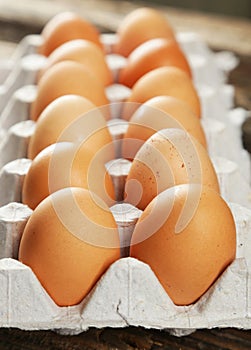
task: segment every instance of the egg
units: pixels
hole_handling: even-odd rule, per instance
[[[206,148],[206,138],[199,119],[192,113],[188,105],[181,101],[173,97],[167,96],[157,96],[147,101],[139,107],[130,119],[127,131],[124,136],[122,150],[123,157],[133,159],[139,149],[146,140],[156,132],[162,129],[171,128],[179,128],[183,129],[192,135],[196,139]]]
[[[115,47],[115,52],[119,54],[127,57],[135,48],[144,42],[148,40],[156,38],[160,38],[175,39],[174,33],[170,25],[167,20],[160,11],[154,9],[143,7],[144,8],[139,8],[129,13],[121,22],[119,26],[117,31],[118,41]]]
[[[125,190],[125,201],[138,207],[139,209],[144,210],[149,203],[160,193],[169,188],[179,184],[200,183],[218,192],[220,191],[216,173],[207,152],[200,143],[184,130],[171,128],[161,130],[150,137],[139,150],[133,161],[126,181]]]
[[[45,66],[39,75],[39,79],[50,67],[59,62],[64,61],[73,61],[81,63],[85,67],[89,70],[93,72],[100,81],[105,85],[111,84],[113,79],[112,74],[106,62],[105,58],[104,53],[98,46],[91,42],[87,40],[78,39],[69,41],[63,44],[53,51],[49,56]]]
[[[184,184],[166,190],[157,196],[145,209],[136,226],[132,236],[130,252],[130,256],[138,259],[148,264],[173,302],[178,305],[188,305],[197,301],[208,289],[235,258],[236,250],[236,231],[233,216],[227,204],[217,192],[208,188],[193,184]]]
[[[83,39],[88,40],[94,43],[98,46],[102,48],[102,45],[99,38],[99,33],[95,26],[90,23],[75,13],[71,12],[61,12],[50,19],[44,27],[42,31],[41,35],[43,39],[43,43],[39,51],[43,55],[48,56],[58,47],[64,43],[71,40],[78,39]]]
[[[112,180],[105,168],[105,164],[107,161],[107,154],[105,146],[99,152],[95,153],[85,145],[67,142],[59,142],[47,147],[34,158],[24,180],[22,195],[22,202],[28,205],[31,209],[35,209],[40,202],[51,194],[63,188],[70,187],[79,187],[88,189],[95,193],[109,205],[113,204],[115,196]]]
[[[20,261],[31,268],[51,298],[60,306],[69,306],[77,304],[87,295],[101,276],[111,264],[120,258],[119,237],[115,221],[111,212],[102,200],[87,190],[78,188],[67,188],[56,192],[44,200],[35,210],[31,216],[24,230],[20,244],[19,255]]]
[[[198,117],[201,115],[200,101],[196,90],[193,83],[189,77],[185,72],[180,69],[176,67],[161,67],[153,70],[149,72],[144,75],[135,83],[133,87],[130,95],[127,101],[130,102],[134,102],[143,103],[152,98],[152,97],[164,95],[171,96],[179,99],[183,101],[188,104],[193,113]]]
[[[126,64],[124,68],[120,71],[119,76],[119,83],[120,83],[129,87],[133,86],[139,78],[148,72],[156,68],[164,66],[172,66],[177,67],[184,71],[192,78],[191,70],[189,66],[188,61],[175,40],[166,39],[160,38],[156,38],[147,41],[143,43],[133,50],[129,56]]]
[[[42,77],[38,84],[38,89],[36,98],[31,106],[30,116],[32,120],[37,120],[39,116],[48,104],[55,100],[58,97],[69,94],[74,94],[86,97],[88,99],[97,106],[108,105],[108,100],[105,94],[104,86],[98,78],[89,70],[79,63],[71,61],[63,61],[52,66]]]
[[[34,133],[31,137],[28,148],[28,157],[32,159],[42,150],[53,143],[66,141],[73,142],[77,140],[83,142],[94,152],[106,145],[110,145],[110,152],[109,161],[116,156],[112,142],[112,138],[107,127],[106,122],[101,110],[96,107],[91,101],[84,97],[77,95],[64,95],[57,98],[48,105],[43,111],[37,121]]]

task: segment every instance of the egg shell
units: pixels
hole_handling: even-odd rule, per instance
[[[167,189],[176,185],[192,183],[201,183],[218,192],[220,191],[216,173],[212,163],[207,152],[201,144],[184,130],[183,129],[164,129],[151,136],[143,145],[139,150],[134,159],[127,178],[125,189],[125,201],[130,203],[142,210],[160,193]]]
[[[64,43],[71,40],[78,39],[83,39],[88,40],[94,43],[100,47],[102,47],[99,37],[99,33],[95,26],[90,23],[75,13],[71,12],[61,12],[52,18],[44,27],[42,31],[41,35],[43,39],[43,43],[40,48],[39,52],[47,57],[52,52],[58,47]]]
[[[105,168],[105,164],[107,160],[107,153],[104,147],[100,152],[95,153],[85,145],[80,145],[67,142],[58,142],[58,143],[48,146],[35,157],[32,162],[28,172],[24,180],[22,195],[22,201],[33,209],[44,199],[60,189],[68,187],[78,187],[90,189],[110,205],[112,205],[115,197],[113,183],[108,173]]]
[[[59,62],[64,61],[73,61],[78,62],[84,65],[88,69],[89,69],[102,81],[104,85],[110,85],[112,82],[112,74],[107,64],[105,59],[104,52],[96,45],[90,41],[86,40],[78,39],[69,41],[63,44],[53,51],[49,56],[44,67],[39,74],[39,80],[43,75],[50,67]]]
[[[98,78],[89,70],[79,63],[71,61],[64,61],[56,64],[49,69],[43,76],[39,82],[36,99],[31,106],[30,116],[32,120],[37,120],[39,116],[48,104],[50,103],[60,96],[68,94],[75,94],[86,97],[93,103],[98,106],[107,105],[108,101],[105,95],[104,86]]]
[[[217,192],[197,185],[180,185],[164,191],[153,200],[145,210],[137,223],[132,237],[130,255],[148,264],[152,269],[168,294],[176,305],[186,305],[196,302],[201,295],[210,287],[217,278],[235,258],[236,250],[236,232],[234,220],[231,211],[225,202]],[[178,221],[183,220],[182,229],[177,231]]]
[[[205,134],[199,120],[191,111],[188,105],[177,99],[169,96],[157,96],[147,101],[138,108],[129,121],[128,128],[124,136],[122,151],[122,155],[126,158],[133,159],[137,152],[144,142],[156,132],[162,129],[171,128],[180,128],[188,132],[206,148],[207,146]]]
[[[35,131],[30,140],[28,148],[28,157],[32,159],[42,150],[53,143],[66,141],[73,142],[77,140],[83,142],[95,152],[107,144],[110,144],[110,159],[114,158],[114,149],[112,143],[112,138],[106,125],[106,121],[102,113],[102,110],[98,108],[89,100],[83,96],[75,95],[63,95],[51,102],[43,111],[37,121]]]
[[[66,306],[78,304],[89,292],[97,281],[110,265],[120,257],[119,238],[118,232],[114,218],[108,207],[96,196],[87,190],[76,188],[68,188],[57,192],[43,201],[32,214],[26,226],[20,243],[19,260],[31,268],[54,301],[61,306]]]
[[[154,69],[164,66],[172,66],[177,67],[186,72],[191,78],[192,76],[191,70],[188,62],[185,56],[181,50],[177,42],[174,40],[160,38],[156,38],[145,42],[138,46],[129,56],[125,66],[119,73],[119,83],[123,84],[131,88],[141,76]]]
[[[161,38],[174,39],[175,37],[174,33],[166,18],[158,11],[154,9],[145,7],[137,9],[129,13],[123,20],[120,24],[117,33],[118,39],[117,43],[114,48],[115,52],[127,57],[135,48],[144,42],[151,39],[156,38]]]
[[[197,92],[191,80],[187,74],[183,71],[176,67],[161,67],[153,70],[147,73],[140,78],[134,85],[130,96],[127,101],[130,102],[136,102],[143,103],[153,97],[163,95],[172,96],[181,100],[188,104],[193,113],[198,117],[201,115],[201,111],[200,102]]]

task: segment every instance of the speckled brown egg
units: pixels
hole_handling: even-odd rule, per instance
[[[94,153],[106,145],[110,145],[110,152],[109,160],[114,158],[115,154],[111,136],[107,127],[106,121],[100,109],[95,106],[92,102],[83,96],[75,95],[63,95],[51,102],[43,111],[37,121],[34,133],[31,137],[28,148],[28,157],[32,159],[41,151],[48,146],[57,142],[69,141],[70,142],[80,141],[85,143]]]
[[[69,41],[63,44],[53,51],[49,56],[45,66],[39,74],[39,79],[50,67],[59,62],[66,61],[73,61],[81,63],[85,68],[89,69],[101,80],[104,85],[108,85],[112,83],[113,79],[112,74],[107,64],[105,59],[104,52],[96,45],[92,42],[87,40],[78,39]]]
[[[131,12],[126,16],[124,18],[122,22],[121,22],[117,31],[118,41],[115,47],[115,52],[127,57],[135,48],[144,42],[151,39],[155,38],[159,38],[176,39],[172,28],[168,22],[167,18],[165,18],[161,12],[151,8],[143,7],[144,8],[139,8]]]
[[[187,104],[182,101],[170,96],[157,96],[147,101],[139,107],[130,119],[127,131],[124,136],[122,151],[123,156],[129,159],[133,159],[137,152],[144,142],[156,132],[162,129],[171,128],[179,128],[188,132],[202,144],[206,148],[207,146],[205,134],[201,125],[199,118],[194,115]]]
[[[208,289],[235,258],[236,250],[236,231],[233,216],[227,204],[217,192],[209,188],[193,184],[186,184],[173,187],[159,194],[147,207],[140,218],[134,230],[131,242],[130,255],[148,264],[173,302],[178,305],[188,305],[197,301]]]
[[[31,268],[51,298],[60,306],[69,306],[77,304],[87,295],[101,276],[111,264],[120,258],[119,236],[116,223],[111,212],[104,202],[94,194],[85,189],[77,188],[67,188],[56,192],[47,198],[35,209],[26,226],[21,240],[19,252],[19,260]]]
[[[119,76],[119,82],[131,88],[141,76],[154,69],[164,66],[172,66],[177,67],[184,71],[191,77],[192,77],[191,69],[187,60],[184,54],[181,50],[177,42],[174,40],[160,38],[156,38],[145,42],[132,51],[128,58],[127,62],[124,68],[120,71]]]
[[[47,56],[52,52],[58,47],[64,43],[71,40],[78,39],[83,39],[91,41],[97,45],[102,48],[102,45],[99,39],[99,33],[96,27],[83,18],[77,14],[73,12],[62,12],[56,15],[49,20],[44,27],[42,31],[41,35],[44,41],[40,49],[40,53]]]
[[[59,142],[47,147],[38,154],[33,160],[24,181],[22,195],[22,202],[33,209],[44,199],[60,189],[68,187],[78,187],[88,189],[95,193],[108,204],[112,205],[115,197],[113,184],[111,178],[106,170],[105,165],[107,161],[107,154],[105,146],[100,152],[95,152],[84,145],[67,142]]]
[[[63,61],[52,66],[42,77],[38,84],[38,89],[36,99],[31,105],[30,118],[33,120],[37,120],[44,109],[48,105],[58,97],[69,94],[76,94],[85,97],[97,106],[108,105],[108,100],[105,94],[104,85],[92,72],[79,63],[71,61]]]
[[[179,99],[183,101],[188,104],[193,113],[198,117],[201,115],[200,100],[194,85],[192,81],[186,73],[180,69],[176,67],[161,67],[153,70],[147,73],[140,78],[134,85],[130,96],[127,101],[130,102],[134,102],[143,103],[152,98],[156,96],[171,96]]]
[[[181,129],[174,129],[170,128],[161,130],[150,137],[139,150],[134,159],[126,181],[125,192],[125,200],[143,210],[158,194],[169,188],[179,184],[196,183],[200,183],[218,192],[219,192],[219,186],[216,173],[207,152],[201,144],[189,134],[185,131]]]

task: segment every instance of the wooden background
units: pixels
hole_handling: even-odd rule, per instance
[[[77,336],[61,336],[51,331],[40,331],[28,332],[15,329],[0,329],[0,350],[82,350],[86,349],[111,350],[119,349],[124,350],[134,350],[138,349],[153,350],[165,349],[190,350],[194,349],[223,350],[251,349],[251,331],[232,329],[199,330],[189,336],[181,338],[176,338],[163,331],[151,330],[146,330],[142,328],[129,327],[124,329],[91,329]],[[10,57],[18,42],[26,35],[32,33],[40,33],[43,26],[53,15],[63,10],[71,10],[76,11],[99,27],[101,31],[106,32],[115,31],[122,17],[136,7],[145,4],[141,2],[94,0],[87,1],[75,0],[24,0],[20,1],[12,0],[0,0],[0,59]],[[197,12],[185,11],[167,7],[160,7],[177,31],[195,31],[200,33],[211,47],[216,50],[230,50],[236,53],[240,60],[239,66],[231,73],[229,81],[236,89],[235,104],[251,111],[251,22],[245,19],[239,19],[213,15],[202,14]],[[251,124],[249,120],[245,125],[245,144],[251,151]],[[155,5],[148,2],[147,5]]]

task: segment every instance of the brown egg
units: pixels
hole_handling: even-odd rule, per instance
[[[181,128],[188,132],[206,148],[206,138],[199,119],[192,113],[188,105],[181,101],[173,97],[167,96],[159,96],[151,99],[146,102],[139,107],[130,119],[127,131],[124,136],[122,151],[123,157],[126,158],[133,159],[137,152],[144,142],[156,132],[162,129],[171,128]]]
[[[129,55],[127,63],[125,67],[120,71],[119,78],[119,83],[123,84],[131,88],[141,76],[154,69],[164,66],[172,66],[177,67],[186,72],[191,78],[192,76],[190,67],[187,60],[176,41],[168,39],[156,38],[145,42],[139,46]]]
[[[58,47],[64,43],[71,40],[78,39],[83,39],[91,41],[97,45],[102,48],[102,45],[99,39],[99,33],[95,27],[90,23],[76,14],[72,12],[62,12],[53,17],[44,27],[41,34],[44,40],[43,44],[40,49],[40,53],[46,56],[48,56]]]
[[[115,197],[113,184],[111,178],[107,172],[104,164],[108,161],[109,157],[106,147],[94,154],[86,145],[80,145],[67,142],[60,142],[46,148],[35,157],[24,180],[22,196],[22,202],[27,205],[33,210],[40,202],[51,194],[63,188],[70,187],[79,187],[91,190],[104,200],[107,204],[112,205]]]
[[[139,220],[133,233],[130,251],[130,256],[149,264],[165,290],[174,303],[178,305],[188,305],[197,301],[215,281],[218,277],[235,258],[236,248],[236,231],[233,216],[228,206],[218,193],[205,187],[203,188],[199,185],[189,184],[173,187],[163,192],[154,199],[145,210]]]
[[[167,20],[162,14],[162,13],[154,9],[148,8],[140,8],[133,11],[126,16],[121,23],[117,31],[118,39],[117,44],[115,48],[115,52],[122,55],[127,57],[135,48],[144,42],[151,39],[160,38],[175,39],[174,33],[170,25]]]
[[[53,51],[48,58],[47,62],[44,68],[39,75],[39,79],[50,67],[59,62],[64,61],[73,61],[81,63],[84,67],[93,72],[96,76],[104,85],[108,85],[112,83],[113,79],[112,74],[107,64],[105,58],[104,53],[97,45],[87,40],[83,40],[79,39],[66,42]]]
[[[209,157],[203,146],[194,138],[182,129],[174,129],[170,128],[161,130],[150,137],[139,150],[134,159],[126,181],[125,192],[125,201],[130,203],[143,210],[158,194],[175,185],[191,183],[200,183],[218,192],[219,192],[219,187],[216,173]]]
[[[97,106],[107,105],[108,101],[105,93],[104,86],[96,76],[89,70],[79,63],[71,61],[63,61],[65,62],[60,62],[52,66],[43,76],[39,82],[37,96],[34,102],[32,103],[31,108],[30,116],[32,120],[37,120],[39,116],[48,104],[49,104],[57,98],[64,95],[70,94],[74,94],[86,97],[88,99]]]
[[[194,86],[191,80],[187,74],[179,68],[175,67],[160,67],[149,72],[142,76],[135,84],[132,89],[128,102],[134,102],[143,103],[155,96],[159,96],[163,95],[170,96],[177,98],[183,101],[188,104],[193,113],[198,117],[201,115],[200,102],[198,95]]]
[[[96,196],[87,190],[76,188],[68,188],[59,191],[47,198],[35,209],[26,226],[21,240],[19,252],[19,260],[30,267],[53,300],[60,306],[68,306],[78,304],[89,292],[108,267],[120,257],[119,236],[114,218],[108,207]]]
[[[64,95],[51,102],[43,111],[37,121],[35,131],[30,140],[28,148],[28,157],[32,159],[42,150],[53,143],[65,141],[75,142],[77,140],[85,143],[94,153],[105,145],[110,144],[110,159],[115,158],[114,149],[112,143],[112,139],[106,124],[106,121],[100,109],[97,108],[94,104],[84,97],[76,95]]]

